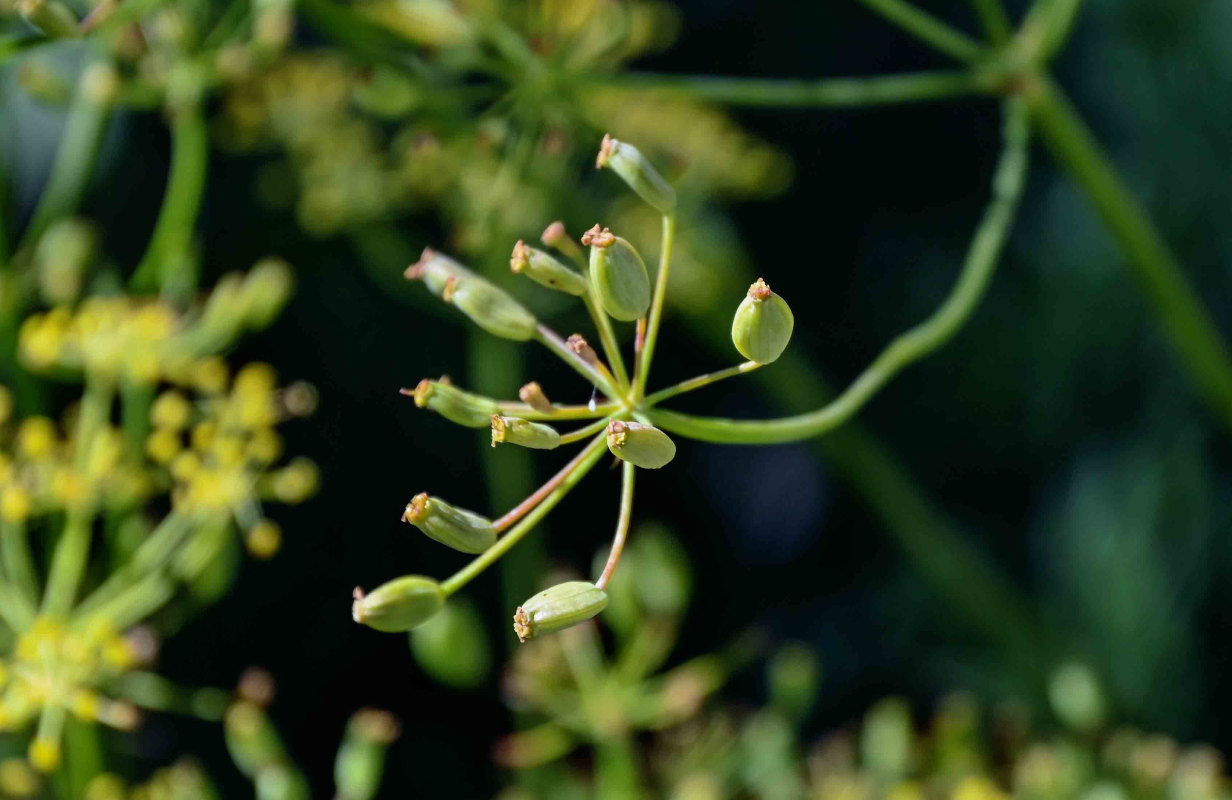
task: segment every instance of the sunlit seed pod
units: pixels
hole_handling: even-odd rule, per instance
[[[669,214],[674,210],[676,203],[676,194],[674,189],[654,167],[646,157],[634,146],[605,135],[596,161],[596,168],[610,168],[620,176],[645,202],[664,214]]]
[[[531,381],[520,388],[518,394],[521,401],[537,411],[544,413],[551,413],[553,409],[551,403],[538,382]]]
[[[654,469],[663,467],[675,457],[676,447],[668,435],[654,426],[641,423],[618,420],[613,420],[608,424],[606,437],[609,450],[619,458],[641,468]]]
[[[481,278],[452,278],[448,281],[442,297],[460,310],[484,330],[496,336],[517,341],[524,341],[533,338],[537,331],[537,320],[528,310],[506,292]]]
[[[428,576],[408,575],[391,580],[369,593],[364,593],[359,587],[355,590],[352,611],[354,621],[382,632],[407,632],[434,616],[444,606],[445,596],[438,582]]]
[[[749,289],[745,298],[738,307],[733,320],[732,337],[736,349],[746,358],[757,363],[768,364],[780,357],[790,340],[794,325],[794,317],[786,301],[770,290],[769,286],[760,277]]]
[[[424,248],[420,260],[406,269],[403,275],[410,280],[421,280],[432,293],[438,296],[443,296],[449,280],[453,278],[476,277],[472,271],[453,259],[430,248]]]
[[[511,258],[511,270],[516,274],[524,274],[543,286],[577,296],[585,295],[588,287],[585,277],[545,252],[527,245],[520,239],[515,245]]]
[[[428,408],[456,424],[474,428],[485,428],[490,426],[491,417],[500,409],[494,400],[467,392],[455,387],[444,379],[439,381],[423,380],[418,384],[413,392],[403,390],[403,394],[412,394],[416,405],[421,408]]]
[[[533,596],[518,608],[514,616],[514,629],[521,642],[579,624],[596,616],[606,607],[608,601],[606,593],[590,582],[582,581],[573,581],[556,585]]]
[[[497,534],[490,520],[478,514],[453,506],[438,498],[431,497],[426,493],[419,493],[407,505],[402,516],[403,521],[413,525],[431,538],[451,548],[461,552],[474,554],[483,552],[495,543]]]
[[[513,417],[494,415],[491,419],[491,438],[492,446],[503,443],[513,444],[533,449],[548,450],[558,448],[561,443],[561,436],[555,429],[548,425]]]
[[[605,311],[614,318],[621,321],[632,321],[646,314],[651,302],[651,288],[647,269],[641,257],[629,242],[612,234],[606,229],[597,232],[593,228],[582,241],[590,243],[590,280]]]
[[[399,734],[399,726],[397,720],[387,712],[366,708],[353,715],[348,725],[346,735],[337,753],[334,768],[336,791],[336,800],[371,800],[376,796],[384,770],[386,749]]]

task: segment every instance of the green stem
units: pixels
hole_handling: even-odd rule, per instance
[[[1005,144],[993,181],[993,196],[974,235],[962,271],[949,297],[929,319],[897,337],[835,400],[814,412],[773,420],[743,421],[719,418],[707,418],[656,409],[647,412],[653,423],[667,430],[701,440],[724,443],[772,443],[798,440],[826,433],[850,419],[899,371],[943,346],[961,329],[980,301],[994,271],[1012,223],[1025,182],[1029,134],[1025,107],[1019,99],[1006,101]]]
[[[748,373],[765,365],[752,361],[748,361],[741,364],[711,373],[698,376],[658,391],[646,397],[643,402],[644,406],[650,407],[672,397],[699,389],[724,379]]]
[[[517,524],[512,528],[491,547],[440,585],[446,597],[459,590],[502,556],[532,530],[539,521],[550,512],[589,471],[598,462],[605,450],[605,438],[599,435],[585,449],[575,467],[561,483]]]
[[[600,589],[605,589],[621,557],[626,542],[631,520],[636,469],[631,462],[622,462],[622,483],[620,507],[615,534],[613,540],[607,561],[601,574],[595,585]]]
[[[1044,81],[1030,100],[1033,118],[1049,150],[1089,198],[1120,247],[1135,278],[1150,303],[1163,331],[1191,382],[1227,431],[1232,432],[1232,359],[1216,327],[1164,239],[1123,181],[1096,139],[1058,86]]]
[[[643,346],[636,362],[632,399],[636,402],[642,397],[654,354],[662,318],[670,271],[672,253],[675,235],[675,215],[664,214],[662,218],[662,236],[659,266]]]
[[[979,43],[933,16],[902,0],[858,0],[864,5],[907,33],[936,50],[960,61],[971,62],[985,55],[985,50]]]
[[[1008,41],[1012,32],[1012,26],[1003,6],[999,0],[971,0],[971,4],[979,17],[985,31],[993,43],[1000,45]]]
[[[165,567],[178,552],[178,546],[193,529],[190,520],[181,513],[172,511],[146,538],[122,567],[110,576],[78,605],[77,612],[83,614],[91,613],[126,589],[135,585],[152,573]]]
[[[576,353],[553,331],[543,324],[538,324],[538,340],[557,355],[571,367],[595,386],[605,392],[609,398],[616,399],[622,397],[621,392],[612,383],[604,373],[591,364],[585,361]]]
[[[88,65],[78,83],[48,182],[18,248],[19,253],[28,252],[54,220],[74,213],[80,203],[92,173],[108,114],[108,104],[96,96],[96,89],[87,78],[94,67]]]
[[[608,402],[596,405],[593,409],[587,405],[566,405],[554,404],[550,412],[541,411],[523,403],[499,401],[497,405],[501,414],[534,421],[557,421],[594,419],[607,416],[618,411],[622,407],[617,403]]]
[[[35,616],[35,607],[19,593],[15,587],[5,582],[0,582],[0,618],[14,633],[19,633],[27,629],[33,621]]]
[[[598,78],[603,83],[622,87],[679,93],[696,99],[736,106],[755,107],[785,107],[842,108],[938,100],[991,92],[991,88],[977,75],[963,71],[933,71],[871,77],[810,79],[771,79],[642,73],[620,74]]]
[[[560,441],[561,445],[569,444],[584,440],[606,428],[609,422],[607,418],[596,420],[596,421],[581,428],[562,435]]]
[[[624,389],[629,386],[629,378],[610,319],[601,308],[596,298],[594,286],[588,281],[588,291],[583,296],[583,300],[598,332],[601,344],[620,388]]]
[[[5,572],[13,587],[32,604],[38,600],[38,582],[33,558],[30,550],[29,535],[25,521],[15,521],[5,520],[0,522],[0,552],[3,556]]]
[[[187,261],[205,187],[208,162],[208,134],[204,116],[197,104],[176,110],[172,124],[172,150],[166,191],[154,230],[146,250],[130,280],[130,287],[135,291],[152,292],[169,282],[171,268]]]

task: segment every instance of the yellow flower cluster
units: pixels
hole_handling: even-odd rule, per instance
[[[138,722],[138,711],[131,704],[106,697],[100,692],[106,682],[137,664],[140,652],[132,642],[110,630],[105,622],[97,621],[79,626],[67,626],[47,617],[40,617],[20,635],[11,654],[0,660],[0,731],[13,731],[24,727],[36,717],[40,719],[38,729],[29,749],[29,761],[37,769],[45,772],[56,768],[60,757],[60,732],[66,715],[122,729],[132,728]]]

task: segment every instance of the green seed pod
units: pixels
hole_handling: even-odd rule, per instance
[[[653,426],[641,423],[612,420],[607,426],[607,443],[610,451],[619,458],[629,462],[640,468],[655,469],[663,467],[674,458],[676,451],[674,443],[664,432]]]
[[[385,632],[406,632],[434,616],[444,606],[445,596],[436,580],[424,576],[409,575],[391,580],[366,595],[360,588],[355,588],[352,614],[355,621],[377,630]]]
[[[475,554],[483,552],[496,542],[496,532],[490,520],[472,512],[455,507],[438,498],[434,498],[425,493],[420,493],[407,505],[402,516],[403,521],[412,524],[432,539],[461,552]]]
[[[435,680],[457,688],[476,688],[485,680],[492,666],[491,647],[483,620],[473,606],[461,598],[452,598],[438,615],[411,632],[409,637],[411,650],[420,667]]]
[[[583,276],[545,252],[527,245],[520,239],[515,245],[511,258],[511,270],[516,274],[524,274],[543,286],[577,296],[583,296],[588,288],[586,280]]]
[[[310,800],[311,796],[310,790],[306,777],[296,769],[287,763],[277,763],[266,766],[259,771],[255,779],[255,800]]]
[[[609,167],[621,177],[643,200],[662,213],[667,214],[674,210],[676,203],[676,194],[674,189],[662,176],[642,153],[634,146],[605,135],[596,161],[596,168]]]
[[[537,319],[515,299],[498,287],[478,277],[451,277],[447,282],[442,297],[460,310],[484,330],[496,336],[517,341],[524,341],[534,337],[537,330]]]
[[[494,400],[459,389],[451,384],[447,377],[442,377],[439,381],[423,380],[412,390],[403,389],[401,393],[412,395],[417,406],[421,408],[427,407],[456,424],[474,428],[489,427],[491,418],[500,408]]]
[[[545,424],[533,422],[519,418],[494,415],[491,419],[491,440],[493,448],[500,443],[514,444],[533,449],[547,450],[559,447],[561,443],[561,436],[555,429]]]
[[[348,724],[346,735],[337,753],[334,770],[336,789],[336,800],[371,800],[376,796],[384,770],[387,747],[399,736],[399,726],[397,720],[388,712],[365,708],[353,715]]]
[[[227,709],[224,718],[224,735],[227,748],[235,764],[243,774],[251,778],[256,776],[265,767],[286,759],[286,752],[280,737],[263,709],[256,703],[246,700],[240,700]]]
[[[606,312],[615,319],[622,321],[632,321],[644,315],[649,308],[651,300],[651,287],[646,267],[641,257],[629,242],[596,225],[583,236],[582,242],[590,246],[590,280]]]
[[[607,597],[604,591],[587,581],[573,581],[556,585],[533,596],[518,608],[514,616],[514,629],[521,642],[549,633],[573,626],[592,618],[601,612],[607,605]]]
[[[403,275],[409,280],[421,280],[431,292],[439,297],[443,295],[449,280],[453,278],[471,278],[477,275],[458,262],[430,248],[424,248],[419,261],[407,268]]]
[[[794,325],[794,317],[787,303],[778,295],[772,292],[767,284],[760,278],[749,289],[747,295],[738,308],[733,319],[732,338],[736,349],[747,359],[762,364],[768,364],[779,358],[789,342]]]

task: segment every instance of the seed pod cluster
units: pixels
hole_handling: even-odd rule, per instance
[[[444,606],[445,596],[438,582],[426,576],[408,575],[391,580],[368,594],[356,587],[353,597],[352,614],[354,621],[382,632],[407,632],[434,616]]]
[[[591,283],[605,311],[619,321],[633,321],[646,314],[651,302],[651,286],[646,266],[640,255],[628,241],[611,233],[609,229],[596,225],[583,236],[582,243],[590,246],[590,277]]]
[[[501,443],[514,444],[533,449],[549,450],[559,447],[561,443],[561,436],[555,429],[547,425],[518,418],[493,415],[491,419],[491,441],[493,447]]]
[[[521,642],[579,624],[596,616],[606,607],[608,600],[606,593],[590,582],[582,581],[573,581],[556,585],[534,595],[518,608],[514,616],[514,629]]]
[[[483,552],[495,543],[497,534],[491,521],[480,515],[454,506],[438,498],[431,497],[426,493],[419,493],[407,505],[402,516],[403,521],[412,524],[432,539],[460,552],[476,554]]]
[[[617,457],[640,468],[655,469],[663,467],[674,458],[676,451],[675,444],[666,433],[651,425],[635,422],[613,420],[608,424],[606,437],[609,450]]]
[[[794,317],[787,303],[760,278],[749,288],[747,295],[738,308],[733,319],[732,338],[736,349],[746,358],[757,363],[768,364],[779,358],[789,342],[794,326]]]
[[[536,335],[537,321],[528,310],[506,292],[447,256],[426,247],[419,261],[409,267],[404,274],[408,279],[422,281],[430,291],[456,307],[483,329],[494,335],[517,341],[526,341]]]
[[[610,168],[616,173],[647,203],[662,213],[668,214],[675,210],[676,194],[674,189],[662,176],[642,153],[634,146],[605,135],[596,162],[596,168]]]
[[[404,394],[411,394],[416,405],[421,408],[428,408],[456,424],[473,428],[488,428],[492,416],[500,409],[495,401],[463,390],[454,386],[445,375],[440,380],[434,381],[427,379],[422,380],[413,391],[402,390]]]

